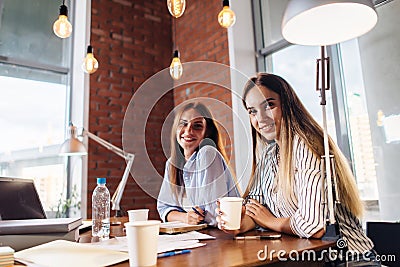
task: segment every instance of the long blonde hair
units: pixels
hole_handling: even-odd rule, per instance
[[[278,94],[280,97],[282,116],[279,140],[280,140],[280,161],[278,183],[278,189],[283,191],[285,197],[289,198],[294,185],[294,139],[296,135],[309,146],[315,155],[319,156],[324,155],[323,136],[323,130],[320,126],[306,109],[288,82],[276,75],[265,73],[259,73],[257,76],[250,79],[245,86],[243,96],[243,103],[246,108],[245,100],[249,91],[257,86],[266,88]],[[330,137],[329,139],[330,154],[334,155],[334,163],[337,179],[337,188],[340,198],[341,203],[352,213],[357,217],[361,217],[363,213],[363,205],[359,196],[355,180],[346,158]],[[257,143],[260,139],[260,135],[252,126],[253,148],[253,175],[249,185],[250,187],[253,182],[256,163],[256,153]],[[245,192],[248,194],[249,186]]]

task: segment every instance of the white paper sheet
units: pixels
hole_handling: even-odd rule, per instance
[[[216,239],[213,236],[195,231],[190,231],[192,232],[181,233],[183,234],[165,235],[161,235],[160,234],[159,239],[163,239],[171,241],[186,240],[195,240],[195,239],[199,240]]]
[[[206,245],[205,243],[200,243],[199,240],[211,239],[215,239],[215,237],[209,235],[194,231],[185,233],[172,235],[159,235],[157,253],[160,253],[179,249],[183,249],[194,248]],[[116,238],[95,243],[91,243],[91,245],[107,249],[128,252],[127,237],[118,237]]]
[[[43,266],[54,266],[63,267],[80,266],[91,267],[108,266],[128,260],[128,253],[106,249],[99,247],[62,240],[57,240],[24,250],[15,253],[15,257],[28,260]]]
[[[81,266],[90,267],[107,266],[115,264],[129,259],[128,254],[127,237],[119,237],[95,243],[82,244],[63,240],[57,240],[24,250],[15,253],[15,257],[28,260],[42,266],[56,266],[60,267]],[[200,243],[199,240],[212,239],[216,237],[194,231],[185,233],[173,235],[159,235],[157,252],[160,253],[180,249],[186,249],[200,247],[206,245],[205,243]]]

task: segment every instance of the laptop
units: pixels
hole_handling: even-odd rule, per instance
[[[45,213],[38,194],[32,179],[15,178],[5,177],[0,177],[0,220],[9,220],[32,219],[46,219],[46,215]]]

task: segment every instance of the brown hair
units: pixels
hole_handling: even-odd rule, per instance
[[[176,114],[171,131],[171,149],[169,178],[172,186],[174,187],[176,184],[177,188],[183,185],[183,181],[182,172],[185,160],[182,148],[177,141],[176,134],[182,114],[186,111],[192,109],[196,110],[206,121],[206,127],[205,138],[209,139],[207,143],[212,143],[221,154],[224,158],[227,163],[228,159],[225,151],[223,139],[220,133],[217,123],[211,113],[209,109],[203,104],[199,102],[189,102],[189,103],[180,108]]]

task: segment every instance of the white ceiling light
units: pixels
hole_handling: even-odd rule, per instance
[[[295,44],[306,45],[330,45],[345,41],[362,35],[372,29],[377,24],[377,15],[371,0],[358,0],[354,1],[338,0],[291,0],[288,4],[282,22],[282,35],[288,41]]]

